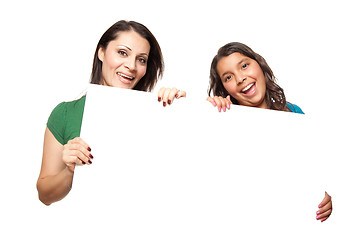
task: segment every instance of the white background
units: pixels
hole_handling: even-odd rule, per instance
[[[188,101],[206,99],[210,63],[218,48],[231,41],[243,42],[265,58],[278,79],[279,85],[284,88],[288,100],[300,106],[308,116],[317,119],[322,141],[330,144],[329,149],[339,148],[328,164],[343,163],[343,168],[331,176],[344,180],[342,189],[353,191],[353,195],[337,197],[344,203],[348,203],[346,215],[341,215],[341,222],[350,219],[348,233],[352,226],[358,225],[356,203],[358,199],[358,184],[353,177],[357,166],[354,162],[359,161],[358,146],[359,141],[358,92],[359,87],[358,58],[360,52],[358,26],[360,20],[356,1],[223,1],[182,1],[178,3],[170,1],[16,1],[0,3],[1,82],[0,95],[2,113],[0,126],[1,132],[1,209],[11,213],[5,217],[13,222],[27,214],[25,210],[30,207],[41,208],[35,186],[41,163],[43,136],[47,119],[52,109],[61,101],[74,99],[82,94],[90,78],[91,66],[96,45],[103,32],[115,22],[122,19],[138,21],[147,26],[156,37],[162,49],[165,62],[165,76],[158,86],[177,87],[188,91]],[[329,173],[319,170],[319,174],[323,174],[325,179]]]

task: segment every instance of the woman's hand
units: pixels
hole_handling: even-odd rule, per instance
[[[77,137],[73,139],[68,141],[68,143],[64,145],[64,148],[62,158],[63,161],[70,170],[74,171],[75,167],[75,165],[79,165],[92,164],[91,158],[92,159],[94,158],[93,157],[91,153],[91,149],[86,142],[81,139],[80,137]]]
[[[226,111],[226,108],[230,110],[230,106],[232,103],[230,99],[230,95],[229,95],[225,98],[224,98],[220,96],[208,97],[206,100],[212,103],[214,107],[217,107],[219,112],[221,112],[221,110]]]
[[[186,97],[186,92],[184,91],[179,90],[176,88],[171,88],[173,89],[163,87],[159,90],[158,95],[158,101],[163,103],[164,108],[167,104],[169,105],[173,103],[174,99],[174,98],[178,99],[182,97]]]
[[[332,203],[331,196],[326,192],[325,191],[325,196],[321,203],[318,205],[319,209],[316,213],[317,215],[316,219],[321,221],[322,222],[328,219],[332,212]]]

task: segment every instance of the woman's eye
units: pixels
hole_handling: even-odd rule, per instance
[[[143,64],[144,64],[148,61],[144,58],[139,58],[139,61]]]
[[[118,53],[122,56],[127,56],[127,55],[126,51],[122,50],[119,50]]]

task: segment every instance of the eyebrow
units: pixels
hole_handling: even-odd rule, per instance
[[[124,47],[131,51],[133,50],[128,46],[126,45],[118,45],[118,47]],[[141,53],[137,55],[143,55],[148,56],[148,54],[146,53]]]
[[[242,60],[238,62],[237,65],[241,65],[246,59],[247,58],[242,58],[244,59],[240,59]],[[221,77],[222,78],[226,75],[230,73],[228,70],[227,72],[223,73]]]
[[[133,50],[128,46],[126,45],[119,45],[119,47],[124,47],[131,51]]]

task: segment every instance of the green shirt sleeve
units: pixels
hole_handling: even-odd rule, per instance
[[[66,116],[66,109],[65,102],[62,102],[55,107],[50,115],[48,120],[47,125],[48,128],[57,140],[57,141],[63,145],[65,144],[64,137],[65,130]]]
[[[63,102],[56,106],[50,115],[47,124],[48,129],[49,129],[60,144],[64,145],[70,140],[76,137],[79,137],[82,123],[82,120],[86,96],[84,96],[79,99],[69,102]]]

